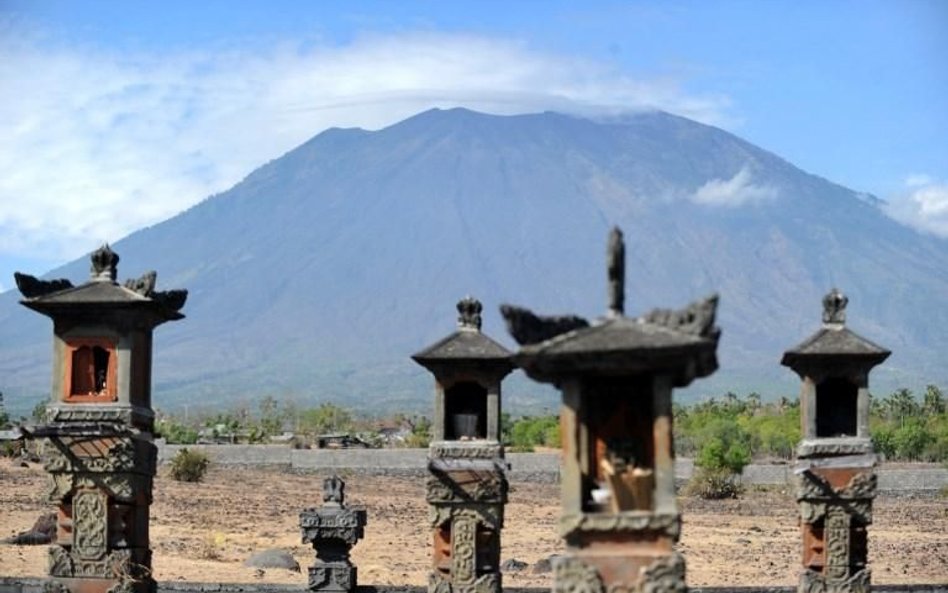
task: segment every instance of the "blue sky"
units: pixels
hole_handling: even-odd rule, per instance
[[[145,2],[0,0],[0,290],[11,288],[13,269],[39,273],[144,226],[171,216],[213,193],[226,190],[250,171],[330,126],[382,127],[430,107],[464,106],[493,113],[520,113],[551,109],[582,114],[658,108],[722,127],[781,156],[805,170],[885,200],[890,215],[925,232],[948,236],[948,1],[840,2],[510,2],[353,2]]]

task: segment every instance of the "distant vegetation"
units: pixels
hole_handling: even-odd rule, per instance
[[[172,458],[171,463],[170,475],[175,481],[192,482],[200,482],[205,475],[210,462],[208,458],[204,453],[183,448]]]
[[[742,397],[731,392],[720,397],[689,405],[675,405],[675,446],[677,456],[694,458],[699,468],[739,473],[751,460],[768,461],[790,460],[801,437],[799,401],[784,398],[765,403],[756,392]],[[381,445],[384,440],[381,433],[385,428],[400,433],[398,445],[409,447],[425,447],[430,440],[431,422],[427,417],[398,414],[382,419],[366,419],[347,409],[332,403],[306,408],[265,397],[255,412],[242,409],[184,420],[178,415],[160,415],[156,430],[171,443],[192,444],[202,435],[212,436],[237,435],[245,442],[268,442],[270,438],[285,433],[291,433],[297,445],[309,445],[320,435],[345,432],[361,435],[367,442]],[[930,384],[920,398],[906,388],[872,400],[870,427],[875,450],[890,461],[948,462],[948,414],[945,395],[939,387]],[[556,415],[512,417],[505,413],[502,418],[502,431],[505,443],[514,451],[531,451],[538,447],[558,447],[560,443],[559,421]]]

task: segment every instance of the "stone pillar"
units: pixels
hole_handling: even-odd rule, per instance
[[[457,304],[459,315],[459,330],[411,357],[434,374],[436,387],[433,426],[434,439],[429,447],[426,499],[429,504],[429,521],[433,536],[432,570],[429,576],[428,593],[500,593],[502,589],[500,566],[500,537],[508,487],[505,473],[504,450],[500,442],[501,381],[512,369],[510,352],[480,332],[482,303],[468,296]]]
[[[621,232],[615,229],[609,238],[608,269],[609,304],[606,316],[591,323],[576,316],[541,317],[526,309],[507,305],[501,308],[511,334],[523,346],[513,359],[532,379],[556,385],[562,392],[561,425],[563,456],[561,473],[562,507],[560,530],[567,550],[554,565],[553,593],[635,593],[678,592],[685,591],[685,560],[675,549],[682,520],[675,501],[672,401],[673,388],[686,386],[696,378],[710,375],[717,367],[716,350],[720,332],[714,324],[717,300],[715,295],[681,310],[658,309],[636,319],[624,316],[624,248]]]
[[[867,554],[867,530],[872,521],[872,502],[876,494],[875,457],[868,431],[869,411],[868,375],[870,370],[888,357],[890,352],[845,328],[845,309],[849,299],[834,288],[823,300],[823,324],[821,329],[795,348],[785,352],[781,362],[801,376],[801,418],[803,438],[797,448],[797,500],[799,505],[803,556],[799,587],[800,593],[866,593],[871,588]]]
[[[311,543],[316,552],[316,563],[309,568],[308,589],[315,592],[343,592],[354,591],[357,586],[357,567],[352,564],[349,558],[350,550],[364,535],[364,527],[367,521],[367,514],[365,508],[360,506],[346,507],[344,503],[344,493],[345,483],[338,476],[334,475],[324,481],[324,503],[322,507],[306,509],[300,513],[300,524],[303,543]]]
[[[52,389],[45,424],[29,430],[32,437],[45,438],[46,466],[49,476],[48,500],[58,506],[57,540],[50,545],[47,590],[59,593],[148,593],[154,590],[149,542],[149,514],[157,453],[153,440],[154,413],[151,407],[152,330],[162,323],[184,318],[178,311],[184,305],[187,291],[155,291],[156,273],[150,272],[121,286],[115,281],[119,256],[106,245],[92,254],[91,280],[77,287],[66,279],[45,281],[18,272],[15,276],[25,306],[51,318],[54,323]]]

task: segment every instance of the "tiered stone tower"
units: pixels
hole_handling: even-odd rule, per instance
[[[823,300],[823,327],[797,347],[784,353],[781,363],[796,372],[802,379],[800,401],[803,438],[797,449],[797,499],[800,505],[803,548],[803,567],[799,587],[800,593],[864,593],[870,589],[870,572],[867,566],[867,528],[872,520],[872,502],[876,493],[875,457],[868,429],[870,400],[868,377],[870,370],[888,357],[891,353],[845,328],[845,309],[849,299],[834,288]]]
[[[679,538],[681,519],[675,500],[672,416],[672,389],[690,384],[695,378],[709,375],[717,368],[716,351],[720,331],[714,324],[717,301],[716,295],[680,311],[659,309],[639,318],[624,317],[624,246],[620,230],[614,228],[608,244],[609,314],[591,325],[579,316],[539,317],[525,309],[509,306],[501,307],[512,335],[523,346],[513,359],[532,379],[556,385],[562,392],[561,422],[562,442],[562,513],[560,531],[566,542],[566,553],[554,565],[554,593],[641,593],[685,591],[685,561],[674,547]]]
[[[154,590],[149,543],[149,509],[152,499],[152,481],[156,467],[156,450],[152,436],[154,416],[151,404],[152,331],[158,324],[183,318],[179,311],[186,299],[186,290],[156,292],[154,271],[120,286],[116,281],[117,255],[106,245],[92,254],[92,276],[89,282],[75,288],[68,280],[43,281],[21,273],[15,275],[25,306],[51,318],[54,323],[52,389],[46,424],[33,430],[34,436],[48,438],[46,468],[50,475],[49,500],[58,505],[58,533],[49,553],[49,591],[80,593],[143,593]]]
[[[427,494],[430,523],[433,533],[433,564],[428,587],[429,593],[500,593],[502,589],[500,565],[500,531],[503,525],[507,488],[503,447],[500,441],[501,381],[514,368],[510,360],[511,353],[481,332],[481,302],[467,296],[456,305],[459,313],[458,331],[411,357],[434,374],[436,382],[433,438],[429,451]]]

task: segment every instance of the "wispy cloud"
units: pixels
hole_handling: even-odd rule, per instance
[[[777,196],[777,189],[771,186],[753,183],[751,169],[746,165],[730,179],[714,179],[710,180],[697,189],[691,197],[692,201],[701,204],[717,206],[737,206],[772,199]]]
[[[689,95],[673,80],[637,80],[602,63],[537,52],[517,43],[492,38],[422,34],[366,36],[344,46],[291,44],[183,52],[170,55],[143,52],[118,54],[94,48],[57,45],[0,23],[0,88],[5,89],[0,112],[0,254],[66,258],[177,213],[210,194],[228,188],[261,163],[278,156],[329,126],[379,128],[431,107],[463,106],[503,114],[551,109],[581,113],[660,108],[709,123],[721,123],[728,104],[726,97]]]
[[[899,221],[918,230],[942,237],[948,238],[948,182],[940,181],[928,175],[915,174],[908,177],[905,182],[906,190],[903,194],[890,199],[886,204],[885,209],[890,216]]]

